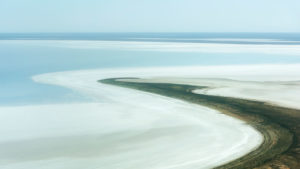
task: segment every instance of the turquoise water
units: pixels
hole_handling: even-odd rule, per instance
[[[131,41],[133,38],[136,41],[155,41],[155,38],[159,37],[158,41],[163,41],[182,42],[193,37],[197,38],[201,35],[193,36],[189,34],[150,34],[140,34],[136,35],[132,34],[96,34],[94,37],[89,34],[56,34],[55,36],[52,34],[0,34],[0,94],[0,105],[21,105],[47,103],[70,102],[85,101],[89,98],[84,98],[75,92],[59,87],[48,85],[35,83],[30,79],[34,75],[51,72],[71,70],[100,68],[135,67],[168,66],[207,65],[250,64],[279,63],[300,63],[300,56],[294,55],[289,56],[281,54],[282,55],[243,53],[212,53],[186,52],[146,51],[114,49],[88,48],[71,48],[66,46],[54,45],[49,45],[41,41],[32,42],[24,41],[11,41],[6,39],[32,39],[47,40],[51,39],[78,40],[106,40]],[[245,35],[231,34],[232,37],[223,35],[205,36],[205,38],[266,38],[271,38],[269,34],[260,37],[259,35],[248,37]],[[276,37],[274,34],[272,39],[278,39],[297,42],[300,39],[298,33],[293,36],[289,34],[285,35],[279,34]],[[242,41],[237,43],[250,43]],[[200,40],[194,43],[202,43]],[[222,41],[220,43],[232,43]],[[215,43],[214,41],[209,43]]]

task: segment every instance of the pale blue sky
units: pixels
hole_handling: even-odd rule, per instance
[[[300,32],[300,0],[0,0],[0,32]]]

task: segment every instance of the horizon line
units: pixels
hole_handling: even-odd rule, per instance
[[[172,34],[173,33],[206,33],[208,34],[213,33],[263,33],[268,34],[277,33],[294,34],[299,33],[300,35],[300,32],[246,32],[240,31],[233,32],[235,31],[225,32],[204,32],[206,31],[200,32],[178,32],[163,32],[165,31],[159,32],[141,32],[137,31],[137,32],[132,31],[132,32],[113,32],[104,32],[106,31],[100,32],[83,32],[77,31],[79,32],[0,32],[0,34],[47,34],[45,33],[52,34],[74,34],[72,33],[76,34],[84,33],[88,34],[91,33],[101,33],[105,34],[105,33],[109,34],[118,33],[138,33],[149,33],[153,34],[166,33],[166,34],[168,33]]]

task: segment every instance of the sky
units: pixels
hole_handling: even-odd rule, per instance
[[[0,32],[300,32],[300,0],[0,0]]]

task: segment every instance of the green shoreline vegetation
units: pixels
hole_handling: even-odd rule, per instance
[[[220,169],[245,169],[249,168],[270,169],[296,169],[300,168],[300,110],[282,107],[263,102],[230,97],[214,96],[202,94],[196,94],[192,92],[193,90],[207,88],[204,86],[197,86],[166,83],[152,83],[136,82],[120,81],[124,78],[112,78],[110,79],[99,80],[99,82],[106,84],[129,88],[161,95],[174,98],[215,109],[223,113],[244,121],[259,131],[264,137],[263,143],[256,149],[244,156],[221,166],[215,168]],[[132,78],[125,78],[126,79],[134,79]]]

